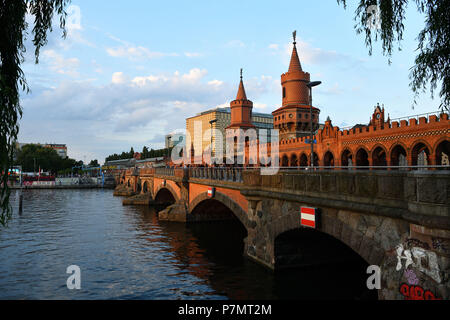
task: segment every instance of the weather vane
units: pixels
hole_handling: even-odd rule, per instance
[[[240,72],[240,77],[242,81],[243,75],[243,70],[241,67]]]
[[[293,35],[294,44],[296,44],[296,30],[294,30]]]

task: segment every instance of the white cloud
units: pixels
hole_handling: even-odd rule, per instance
[[[215,86],[219,86],[223,85],[224,82],[219,80],[211,80],[213,81],[209,81],[208,84],[211,85]]]
[[[191,58],[195,58],[203,56],[203,54],[195,52],[186,52],[184,53],[186,57]]]
[[[112,83],[115,84],[121,84],[126,82],[126,78],[123,73],[124,72],[114,72],[112,76]]]
[[[240,40],[232,40],[228,42],[224,45],[227,47],[245,47],[245,43]]]
[[[254,109],[260,109],[260,111],[264,111],[266,110],[268,105],[266,104],[255,102],[253,105]]]
[[[297,49],[301,63],[320,65],[324,64],[329,63],[337,62],[341,60],[347,60],[352,59],[348,56],[333,50],[326,50],[319,48],[315,47],[309,43],[298,38],[297,43]],[[282,49],[279,44],[271,44],[267,47],[271,50],[272,54],[279,55],[281,56],[285,64],[289,64],[293,48],[293,43],[289,43],[282,46]]]
[[[60,74],[64,74],[73,77],[77,77],[79,74],[77,70],[79,66],[79,60],[76,58],[65,58],[59,53],[54,50],[43,50],[42,55],[44,62],[48,64],[51,70]]]
[[[150,51],[149,49],[141,46],[121,46],[114,48],[107,48],[106,50],[109,55],[113,57],[118,57],[127,58],[131,60],[135,60],[150,59],[160,58],[166,56],[179,56],[175,53],[166,53]]]

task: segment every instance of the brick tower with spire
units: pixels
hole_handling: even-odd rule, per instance
[[[235,100],[230,103],[231,113],[231,124],[226,129],[238,129],[240,128],[244,130],[251,128],[255,128],[251,121],[252,115],[253,102],[247,99],[247,98],[243,82],[242,69],[241,70],[240,82],[237,95]]]
[[[310,93],[307,85],[310,81],[310,74],[303,71],[299,58],[296,46],[296,33],[294,30],[294,36],[293,49],[288,72],[281,75],[282,95],[282,107],[272,112],[274,119],[274,128],[279,130],[280,140],[287,140],[299,137],[309,136],[311,131],[309,115],[310,109]],[[312,116],[313,128],[316,129],[318,125],[320,110],[313,107]]]

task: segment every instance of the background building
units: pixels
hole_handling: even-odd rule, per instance
[[[56,151],[59,156],[64,159],[65,158],[67,158],[67,146],[64,144],[45,144],[44,147],[48,147],[51,148]]]
[[[215,138],[214,133],[210,140],[206,139],[203,141],[204,134],[211,129],[217,129],[222,133],[223,141],[223,151],[225,156],[225,136],[225,130],[231,123],[231,109],[229,108],[219,108],[213,109],[199,113],[195,116],[186,119],[186,130],[189,134],[192,140],[190,143],[194,148],[195,156],[200,156],[204,150],[208,148],[212,139],[213,150],[213,154],[218,147],[220,140]],[[273,128],[273,118],[272,114],[258,113],[253,112],[251,117],[252,123],[256,129],[265,129],[269,130]],[[201,130],[195,133],[194,126],[196,121],[201,122]],[[209,122],[214,121],[212,124]]]

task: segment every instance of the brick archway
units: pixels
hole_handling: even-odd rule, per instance
[[[370,164],[369,160],[371,155],[370,151],[364,146],[358,146],[358,147],[355,153],[355,162],[356,166],[369,166]]]
[[[341,166],[349,166],[351,160],[351,165],[353,166],[355,165],[353,152],[348,148],[345,148],[342,152],[340,156],[340,160]]]
[[[298,165],[298,159],[296,154],[294,153],[292,153],[290,157],[290,164],[289,162],[290,167],[297,167]]]
[[[443,153],[449,157],[450,157],[450,139],[446,137],[440,139],[434,144],[433,149],[434,154],[435,158],[435,164],[437,165],[441,165],[442,163],[442,153]]]
[[[304,152],[300,154],[299,159],[299,166],[302,167],[307,167],[308,165],[308,157]]]
[[[434,164],[431,158],[434,153],[434,148],[433,150],[427,141],[420,139],[415,141],[411,144],[410,151],[411,163],[414,167],[415,166],[419,164],[419,156],[422,151],[425,151],[425,154],[428,165]]]
[[[188,214],[192,214],[197,206],[204,201],[209,200],[215,200],[220,202],[228,208],[237,218],[248,231],[249,221],[246,211],[238,204],[225,194],[216,191],[214,198],[209,197],[207,192],[199,194],[196,198],[192,200],[188,207]]]
[[[331,150],[328,150],[324,153],[323,158],[323,166],[331,167],[335,166],[335,160],[336,158],[334,154]]]
[[[388,156],[388,152],[384,146],[380,144],[378,144],[373,147],[371,151],[372,163],[373,166],[387,166]]]
[[[153,196],[153,200],[155,200],[159,192],[163,189],[165,189],[169,191],[172,195],[175,200],[176,203],[180,201],[179,197],[178,197],[176,192],[175,191],[170,185],[166,184],[165,186],[161,185],[159,186]]]

